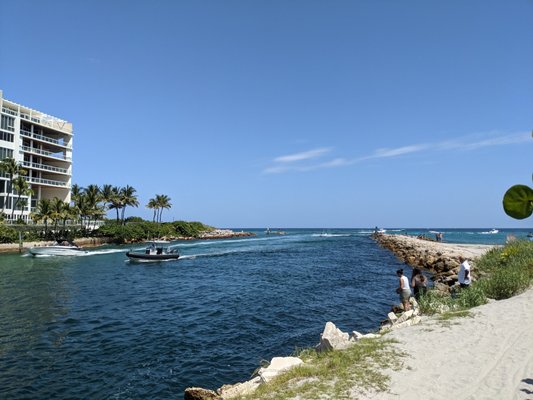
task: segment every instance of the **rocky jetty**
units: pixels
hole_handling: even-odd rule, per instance
[[[476,276],[475,265],[476,259],[495,246],[491,245],[483,245],[453,244],[423,240],[412,236],[388,234],[374,234],[373,237],[379,245],[393,252],[399,259],[412,267],[416,267],[432,273],[436,288],[443,290],[447,290],[456,283],[460,264],[459,257],[463,256],[468,259],[472,267],[472,273],[475,280]]]
[[[236,232],[232,230],[228,229],[214,229],[214,230],[201,233],[198,239],[222,239],[240,237],[245,237],[256,236],[254,233],[241,231],[240,232]]]

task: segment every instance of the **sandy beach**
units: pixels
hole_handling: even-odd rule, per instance
[[[399,342],[398,349],[408,354],[400,371],[389,371],[391,379],[389,392],[368,394],[364,398],[376,400],[397,399],[461,399],[466,400],[493,399],[533,399],[533,314],[530,307],[533,302],[533,288],[520,295],[503,301],[492,301],[485,305],[472,309],[469,317],[459,317],[440,322],[437,317],[424,317],[423,323],[388,333],[385,337],[395,339]],[[431,242],[404,236],[397,236],[400,246],[414,248],[423,253],[440,252],[452,257],[463,255],[472,259],[476,259],[495,246]]]
[[[445,321],[439,321],[434,318],[424,320],[421,324],[394,331],[384,337],[399,340],[398,349],[408,354],[404,361],[404,367],[399,371],[389,371],[391,379],[389,392],[369,394],[364,399],[380,400],[393,399],[456,399],[460,400],[501,399],[533,399],[533,315],[531,308],[533,301],[533,288],[524,293],[507,300],[497,301],[472,309],[470,317],[460,317]]]

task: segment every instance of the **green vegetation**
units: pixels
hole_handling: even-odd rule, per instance
[[[533,189],[525,185],[514,185],[504,194],[503,203],[504,211],[513,218],[518,219],[524,219],[532,215],[533,211]]]
[[[18,239],[18,234],[16,230],[0,223],[0,243],[13,243],[17,241]]]
[[[2,214],[6,213],[5,212],[6,204],[8,204],[10,199],[14,182],[17,178],[24,179],[23,176],[27,175],[27,170],[23,169],[21,165],[16,162],[14,158],[6,158],[0,161],[0,173],[4,173],[8,179],[8,184],[6,189],[7,197],[2,209]]]
[[[489,252],[478,262],[477,267],[482,273],[487,275],[487,278],[480,280],[477,284],[488,298],[492,298],[497,300],[509,298],[524,291],[529,288],[533,281],[533,242],[529,241],[513,241],[501,249],[494,249]]]
[[[317,353],[312,349],[303,350],[298,355],[305,363],[290,370],[274,379],[269,383],[261,385],[253,394],[238,398],[242,400],[280,400],[297,398],[302,400],[307,399],[328,398],[333,399],[354,398],[351,395],[353,390],[375,390],[382,391],[387,389],[389,378],[383,371],[388,368],[399,369],[401,364],[401,357],[405,355],[392,346],[395,341],[379,339],[364,339],[346,350],[323,353]]]
[[[522,292],[529,288],[533,282],[533,242],[527,241],[514,241],[501,248],[495,248],[491,250],[478,260],[476,264],[476,272],[481,278],[471,284],[470,288],[458,291],[451,296],[435,290],[431,290],[421,297],[419,303],[422,312],[426,314],[449,312],[459,315],[458,311],[465,310],[486,303],[489,298],[499,300],[509,298]]]
[[[62,238],[73,239],[79,237],[110,237],[115,243],[150,240],[165,237],[170,239],[183,237],[196,238],[203,232],[215,229],[199,222],[178,221],[170,223],[162,223],[162,211],[172,207],[169,196],[160,193],[148,201],[147,208],[154,210],[153,221],[149,222],[137,217],[125,218],[126,207],[138,207],[139,203],[136,193],[136,189],[130,186],[120,187],[107,184],[101,187],[92,184],[84,188],[74,184],[71,189],[71,202],[66,202],[58,198],[40,200],[31,214],[34,225],[28,225],[27,229],[20,226],[7,226],[2,224],[5,214],[0,212],[0,243],[13,243],[18,241],[18,230],[24,230],[24,241],[52,240]],[[26,172],[11,158],[0,161],[0,172],[4,172],[9,178],[8,187],[16,189],[15,206],[25,205],[26,198],[21,198],[32,193],[27,181],[23,176]],[[111,210],[116,210],[116,221],[105,219],[106,213]],[[20,220],[16,225],[24,225],[24,221]],[[15,214],[12,210],[11,221]]]
[[[154,210],[153,219],[154,223],[156,220],[161,223],[162,217],[162,213],[163,209],[167,209],[171,208],[170,198],[166,195],[156,195],[155,198],[150,199],[146,207]]]
[[[96,231],[96,235],[103,237],[111,237],[115,242],[120,243],[142,241],[166,237],[167,238],[189,237],[194,238],[198,237],[203,232],[210,231],[214,229],[199,222],[194,222],[178,221],[170,223],[161,223],[145,221],[138,221],[138,218],[132,218],[132,222],[128,219],[125,223],[113,221],[108,221]]]

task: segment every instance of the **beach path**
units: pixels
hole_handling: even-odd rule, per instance
[[[391,379],[389,392],[368,394],[365,398],[374,400],[397,399],[455,399],[459,400],[504,399],[533,399],[533,288],[526,292],[507,300],[497,301],[472,309],[470,316],[443,321],[428,319],[421,324],[391,332],[384,337],[399,340],[398,348],[407,353],[404,366],[400,371],[389,371]]]

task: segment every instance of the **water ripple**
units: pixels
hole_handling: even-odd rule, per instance
[[[177,399],[185,387],[194,385],[215,388],[223,384],[247,379],[263,359],[291,354],[296,348],[315,345],[326,321],[334,321],[341,329],[367,331],[375,329],[391,304],[396,301],[394,272],[400,264],[390,254],[377,247],[368,237],[357,232],[331,232],[335,237],[312,236],[320,232],[301,231],[284,236],[250,238],[212,242],[190,242],[180,245],[184,258],[178,261],[153,265],[136,265],[125,263],[123,249],[106,249],[93,257],[41,258],[2,256],[0,290],[0,397],[19,399],[51,398],[132,399],[152,398]]]

